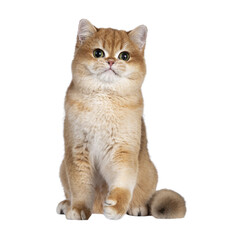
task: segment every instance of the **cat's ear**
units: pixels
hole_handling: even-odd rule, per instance
[[[145,47],[147,35],[147,31],[148,31],[146,26],[145,25],[141,25],[129,32],[128,33],[128,34],[130,38],[139,48],[141,50]]]
[[[97,28],[90,23],[87,19],[81,19],[78,26],[78,40],[79,40],[81,44],[88,38],[96,32],[97,32]]]

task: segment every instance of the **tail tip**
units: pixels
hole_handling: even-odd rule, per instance
[[[151,215],[155,217],[156,218],[164,219],[177,218],[182,218],[185,216],[186,212],[186,206],[184,198],[179,194],[171,190],[167,189],[161,189],[163,190],[156,191],[154,194],[150,203],[150,207]]]

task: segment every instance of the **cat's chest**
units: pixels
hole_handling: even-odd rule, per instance
[[[79,124],[82,126],[83,130],[92,130],[95,134],[99,132],[100,133],[105,130],[111,128],[117,124],[118,120],[117,118],[118,112],[111,102],[106,100],[105,101],[96,99],[94,99],[88,104],[85,105],[88,106],[88,110],[84,112],[79,113]]]
[[[71,131],[69,136],[74,147],[82,143],[84,143],[93,159],[100,158],[105,155],[105,152],[117,145],[126,144],[126,140],[130,143],[139,142],[139,137],[141,125],[142,107],[142,102],[133,99],[101,95],[92,97],[68,100],[67,105],[66,112]]]
[[[110,140],[117,132],[118,127],[121,113],[120,115],[121,110],[116,108],[118,107],[108,98],[100,97],[99,98],[75,100],[68,109],[67,116],[68,114],[73,132],[74,138],[79,139],[83,138],[90,143]]]

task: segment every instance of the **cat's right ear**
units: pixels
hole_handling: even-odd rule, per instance
[[[145,25],[141,25],[129,32],[128,33],[129,36],[132,41],[138,46],[140,50],[143,50],[145,46],[146,42],[147,35],[147,31],[148,31],[146,26]]]
[[[91,36],[96,32],[97,32],[97,28],[90,23],[87,19],[81,19],[78,26],[78,40],[79,40],[81,44],[88,38]]]

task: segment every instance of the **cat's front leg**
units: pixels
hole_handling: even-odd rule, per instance
[[[138,165],[137,156],[137,152],[121,147],[119,147],[114,153],[112,158],[104,169],[104,175],[109,187],[109,192],[107,197],[104,203],[104,214],[107,218],[112,219],[118,219],[122,217],[128,210],[129,204],[132,198],[132,193],[136,183]]]
[[[71,196],[71,202],[70,206],[66,212],[66,218],[73,220],[87,220],[91,216],[91,212],[94,200],[94,195],[95,191],[94,189],[93,168],[89,159],[89,154],[85,143],[81,144],[77,144],[71,151],[66,154],[66,170],[68,178]]]

